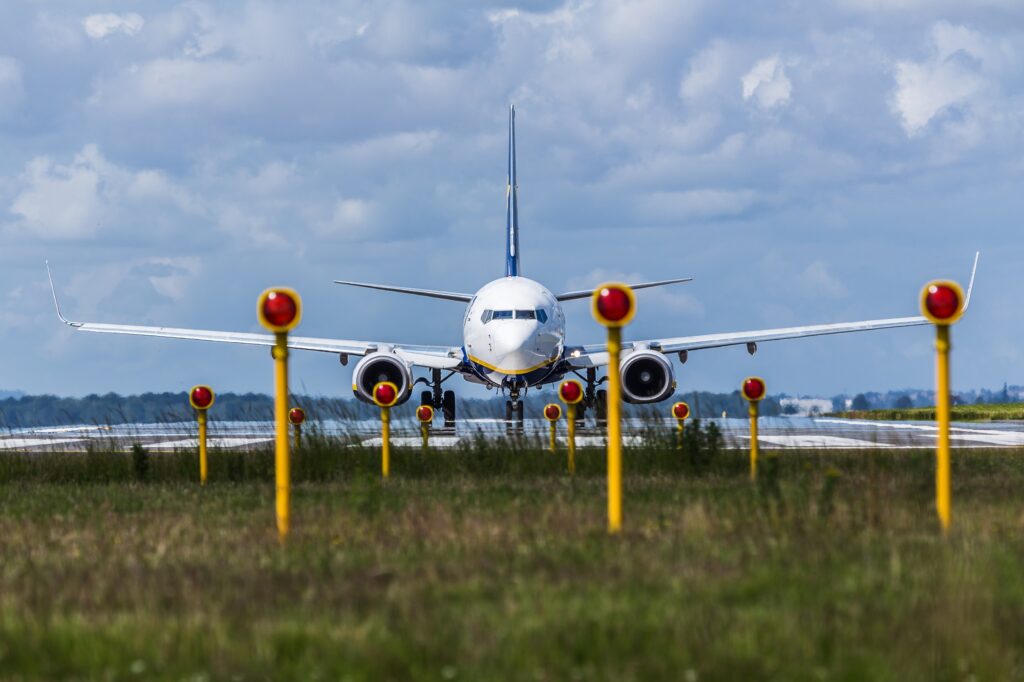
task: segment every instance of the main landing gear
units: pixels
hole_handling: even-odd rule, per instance
[[[428,405],[442,412],[444,420],[444,429],[455,429],[456,411],[455,392],[451,390],[443,390],[442,383],[452,376],[454,372],[443,378],[440,369],[432,369],[431,381],[421,380],[431,386],[431,390],[421,391],[421,405]]]
[[[587,368],[586,380],[586,385],[584,393],[584,399],[581,403],[578,411],[581,417],[586,408],[594,409],[596,426],[599,430],[607,427],[607,390],[597,388],[600,384],[607,380],[607,377],[597,381],[596,368]]]

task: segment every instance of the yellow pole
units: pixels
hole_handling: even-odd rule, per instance
[[[620,370],[619,366],[621,345],[621,327],[608,327],[608,351],[609,355],[608,368],[607,423],[608,444],[607,448],[608,488],[608,508],[609,532],[613,534],[620,532],[622,523],[621,450],[621,435],[620,412],[621,399]]]
[[[275,466],[276,501],[277,525],[281,539],[285,538],[289,532],[290,502],[290,462],[288,422],[289,399],[288,392],[288,361],[287,332],[277,332],[273,355],[275,363],[275,407],[276,443]]]
[[[679,419],[681,420],[677,420],[677,431],[678,447],[681,451],[684,446],[684,426],[685,420]]]
[[[207,446],[207,415],[206,410],[198,410],[197,415],[199,434],[198,433],[199,447],[200,469],[200,479],[202,486],[206,483],[208,471]]]
[[[389,478],[390,462],[390,408],[386,407],[381,407],[382,433],[382,474],[384,478]]]
[[[937,512],[944,532],[948,531],[951,521],[951,476],[950,453],[950,378],[949,374],[950,328],[946,325],[937,325],[936,349],[937,353],[937,393],[936,397],[937,419],[939,431],[938,436],[936,480],[936,500]]]
[[[575,474],[575,404],[569,403],[567,406],[567,417],[568,459],[568,470],[570,474]]]
[[[757,472],[757,462],[759,445],[758,442],[758,401],[749,401],[750,430],[750,479],[755,481]]]
[[[427,450],[429,446],[429,425],[425,422],[421,424],[422,446],[423,450]]]

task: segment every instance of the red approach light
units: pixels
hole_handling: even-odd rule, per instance
[[[766,389],[764,381],[757,377],[749,377],[744,382],[742,386],[742,393],[745,398],[750,401],[758,401],[764,398]]]
[[[374,397],[376,402],[383,407],[388,407],[392,405],[396,402],[398,396],[395,386],[389,382],[381,382],[376,385],[374,389]]]
[[[583,392],[581,384],[573,379],[562,382],[559,388],[559,396],[562,401],[568,404],[574,404],[580,402],[583,396]]]
[[[558,420],[561,415],[561,408],[556,404],[547,404],[544,409],[544,415],[548,420],[553,422]]]
[[[673,405],[672,412],[674,417],[678,420],[683,420],[688,418],[690,410],[687,404],[682,402],[680,402]]]
[[[428,423],[432,421],[434,416],[434,410],[432,406],[428,405],[422,405],[417,408],[416,415],[419,421],[423,423]]]
[[[618,287],[605,287],[599,290],[597,301],[597,307],[602,317],[612,322],[619,322],[623,320],[628,316],[632,309],[632,301],[628,294],[622,289]]]
[[[932,317],[941,320],[948,320],[952,318],[960,311],[960,294],[952,287],[945,284],[932,284],[927,289],[925,300],[925,306]]]
[[[298,311],[298,306],[294,298],[286,292],[280,291],[271,291],[266,297],[263,303],[263,314],[266,320],[274,326],[281,327],[287,327],[294,321]]]
[[[208,409],[212,405],[214,398],[213,392],[208,386],[197,386],[192,389],[190,396],[190,401],[195,409]]]
[[[305,420],[306,416],[304,410],[299,407],[294,407],[289,411],[288,416],[290,423],[294,425],[301,425]]]

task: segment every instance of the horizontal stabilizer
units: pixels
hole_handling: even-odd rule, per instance
[[[672,284],[690,282],[694,278],[679,278],[673,279],[642,283],[628,285],[635,290],[663,286]],[[594,289],[588,289],[586,290],[573,291],[563,293],[556,296],[557,300],[564,301],[588,298],[592,296]]]
[[[333,280],[336,284],[387,291],[440,299],[469,303],[472,299],[472,295],[468,294],[431,290],[404,287],[347,281],[337,280]]]

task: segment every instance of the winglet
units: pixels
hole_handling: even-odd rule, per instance
[[[70,321],[64,317],[61,311],[53,282],[52,276],[49,265],[48,260],[45,263],[49,282],[53,299],[58,317],[65,324],[72,327],[80,327],[81,323],[74,322]]]
[[[970,304],[973,289],[975,281],[975,277],[980,255],[980,251],[977,251],[975,255],[974,261],[964,304],[963,312],[966,312]]]

